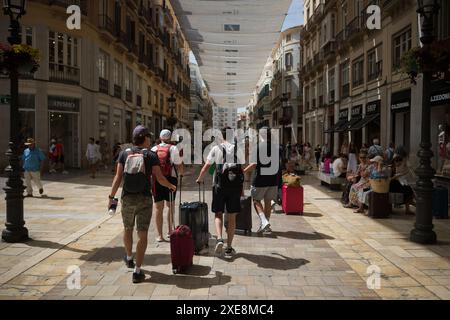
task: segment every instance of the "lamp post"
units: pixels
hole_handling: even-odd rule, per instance
[[[176,126],[177,120],[177,119],[174,114],[174,111],[176,107],[176,99],[174,96],[174,94],[171,94],[171,96],[168,100],[169,107],[171,114],[167,122],[167,124],[171,127],[171,131],[173,131],[175,124]]]
[[[415,190],[417,195],[416,216],[415,228],[411,231],[410,236],[411,241],[422,244],[431,244],[436,243],[437,239],[436,234],[433,230],[432,202],[433,184],[432,179],[434,178],[435,172],[431,165],[431,158],[433,157],[432,146],[430,138],[430,95],[432,72],[424,70],[423,75],[422,112],[421,139],[420,148],[418,155],[420,164],[416,171],[418,178]],[[418,12],[421,18],[421,27],[422,35],[420,39],[426,49],[434,40],[433,30],[434,26],[434,16],[438,13],[440,8],[437,0],[418,0]]]
[[[16,67],[9,70],[11,98],[10,103],[10,137],[9,148],[6,153],[10,165],[5,170],[7,174],[8,178],[4,189],[6,194],[6,220],[5,224],[6,228],[2,233],[2,238],[5,242],[14,243],[23,241],[28,239],[28,231],[25,227],[23,204],[24,200],[23,193],[25,188],[21,177],[22,169],[20,165],[19,154],[19,136],[20,116],[18,107],[19,87],[19,73]],[[3,12],[10,17],[10,22],[8,42],[12,45],[21,44],[20,27],[19,19],[25,14],[26,0],[3,0]]]

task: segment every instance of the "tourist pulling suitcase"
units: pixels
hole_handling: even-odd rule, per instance
[[[204,183],[203,186],[203,203],[201,200],[201,185],[199,184],[199,202],[183,203],[181,202],[182,186],[182,177],[180,177],[180,200],[179,219],[180,225],[187,225],[191,229],[194,242],[194,246],[195,254],[199,254],[202,250],[208,247],[209,238],[208,211],[208,206],[205,202],[205,194]]]
[[[242,231],[246,236],[247,234],[251,235],[252,225],[252,198],[248,196],[243,196],[240,201],[241,209],[239,214],[237,214],[236,221],[236,231]],[[228,226],[228,215],[225,215],[225,228],[229,227]]]

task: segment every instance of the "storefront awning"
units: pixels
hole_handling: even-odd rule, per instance
[[[370,123],[379,119],[380,118],[380,114],[378,113],[376,114],[368,115],[364,118],[353,124],[349,129],[350,131],[354,131],[362,129]]]
[[[341,120],[340,120],[330,128],[324,131],[324,133],[328,133],[341,132],[339,131],[341,127],[346,125],[347,123],[348,125],[348,120],[344,119],[343,119]]]

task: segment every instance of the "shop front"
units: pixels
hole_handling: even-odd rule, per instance
[[[363,106],[361,105],[357,105],[359,106],[354,106],[351,111],[351,118],[348,125],[348,129],[350,132],[350,141],[356,148],[361,149],[362,145],[362,129],[360,128],[355,128],[354,126],[362,120],[362,110]]]
[[[433,159],[433,166],[439,174],[442,171],[445,160],[449,165],[450,170],[450,156],[446,154],[447,144],[450,148],[450,86],[443,81],[438,81],[433,86],[434,90],[433,90],[430,98],[431,114],[431,133],[433,148],[433,152],[435,156]],[[446,172],[450,179],[450,171]]]
[[[410,149],[410,134],[411,126],[410,128],[411,118],[411,89],[398,92],[392,93],[391,99],[392,127],[392,133],[393,141],[397,147],[402,145],[409,153]]]
[[[340,110],[339,115],[338,122],[333,125],[331,125],[328,129],[324,131],[325,134],[329,134],[331,135],[329,141],[330,141],[330,145],[333,145],[333,135],[337,133],[339,134],[338,146],[333,147],[332,149],[337,149],[333,151],[335,155],[340,152],[340,147],[344,141],[348,141],[348,136],[344,136],[348,133],[346,129],[348,125],[348,119],[349,113],[348,109],[345,110]],[[328,123],[332,124],[334,121],[330,118]]]
[[[368,102],[366,106],[366,110],[364,118],[360,118],[362,119],[350,127],[351,132],[358,132],[358,131],[362,133],[362,130],[366,130],[366,141],[361,142],[361,145],[357,145],[358,147],[362,146],[362,143],[366,143],[370,146],[374,138],[380,138],[380,116],[381,100],[375,100],[377,101]]]
[[[80,99],[71,97],[53,96],[48,96],[49,128],[49,135],[51,139],[55,139],[62,142],[64,152],[65,164],[67,167],[78,168],[80,167],[80,136],[79,127]]]

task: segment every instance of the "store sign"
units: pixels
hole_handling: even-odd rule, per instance
[[[346,110],[344,110],[340,112],[339,115],[339,119],[348,119],[348,112],[350,111]]]
[[[393,93],[391,99],[391,111],[395,111],[403,109],[409,109],[411,106],[411,89]]]
[[[441,92],[434,94],[431,95],[430,101],[432,106],[434,106],[448,104],[450,103],[450,89],[446,90],[448,91]]]
[[[366,106],[366,114],[371,114],[380,113],[381,100],[376,100],[378,101],[369,102]]]
[[[358,105],[360,106],[353,107],[351,111],[351,116],[352,118],[361,117],[362,115],[362,105]]]
[[[48,99],[48,107],[49,111],[62,111],[79,112],[80,110],[80,100],[76,98],[72,98],[55,96],[49,96]]]

